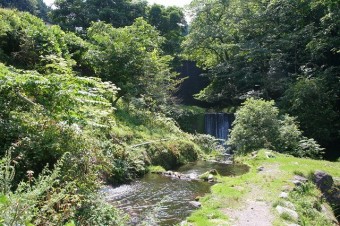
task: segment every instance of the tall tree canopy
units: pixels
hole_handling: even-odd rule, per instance
[[[77,27],[81,27],[84,29],[88,28],[91,24],[91,22],[96,22],[101,21],[112,24],[115,27],[121,27],[129,25],[133,23],[136,18],[140,17],[145,16],[146,5],[147,5],[146,1],[142,1],[120,0],[116,1],[108,0],[89,0],[85,1],[81,0],[56,0],[54,4],[56,8],[51,12],[51,17],[54,22],[59,24],[62,28],[67,30],[74,31]]]
[[[158,30],[159,30],[161,35],[166,38],[166,40],[163,45],[162,49],[168,54],[178,56],[181,51],[181,44],[187,32],[187,27],[188,27],[183,10],[178,7],[165,7],[161,5],[155,4],[148,9],[147,15],[147,21],[152,25]]]
[[[184,45],[188,57],[196,61],[203,67],[210,69],[211,84],[197,96],[200,99],[212,102],[229,102],[237,99],[242,95],[253,89],[254,85],[260,85],[263,90],[265,96],[275,98],[281,97],[289,82],[294,82],[296,77],[304,72],[303,70],[322,71],[330,67],[339,67],[339,1],[319,1],[314,0],[293,2],[284,0],[266,1],[251,0],[246,2],[235,0],[216,0],[207,2],[199,0],[194,0],[190,6],[195,16],[191,26],[190,33]]]
[[[0,7],[7,8],[15,8],[21,11],[25,11],[37,16],[45,20],[48,20],[47,11],[48,13],[48,8],[44,2],[43,0],[0,0]]]
[[[159,34],[157,30],[141,18],[137,18],[133,25],[122,28],[115,28],[108,24],[101,22],[94,23],[88,30],[88,38],[92,46],[85,56],[87,63],[97,76],[115,83],[121,90],[119,93],[120,96],[133,97],[138,97],[141,95],[147,96],[152,99],[163,100],[170,96],[169,92],[173,89],[176,82],[173,79],[176,75],[170,72],[169,64],[171,57],[167,55],[162,57],[162,51],[160,47],[164,40]]]
[[[330,140],[338,140],[340,124],[339,113],[340,107],[340,2],[335,0],[309,0],[305,1],[273,0],[252,0],[248,1],[230,0],[214,0],[210,1],[194,0],[191,4],[191,9],[194,15],[189,34],[184,44],[185,54],[189,59],[197,61],[200,66],[208,70],[207,75],[210,79],[210,85],[196,95],[198,99],[222,105],[228,104],[237,105],[245,98],[251,96],[261,96],[265,98],[278,100],[285,99],[284,109],[297,117],[306,133],[323,144],[329,144]],[[321,129],[316,133],[316,127]],[[315,107],[306,111],[311,106]],[[320,115],[328,116],[320,118]],[[321,132],[327,130],[327,133]]]

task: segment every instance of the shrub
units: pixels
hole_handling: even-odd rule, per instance
[[[309,139],[305,137],[303,137],[303,139],[299,141],[299,145],[297,149],[296,155],[300,157],[321,158],[324,148],[321,148],[320,146],[313,138]]]
[[[238,154],[243,154],[251,151],[255,149],[264,148],[273,148],[277,142],[279,135],[279,125],[278,116],[279,112],[278,108],[274,106],[274,101],[256,100],[254,98],[250,98],[245,101],[240,109],[236,113],[236,117],[233,123],[233,128],[231,131],[229,141],[228,139],[228,144],[235,148]]]
[[[299,126],[294,117],[292,117],[287,114],[286,113],[280,121],[279,120],[280,125],[279,132],[278,147],[277,145],[278,151],[291,154],[295,153],[299,146],[299,141],[300,141],[302,137],[302,133],[300,129],[299,130]]]
[[[250,98],[243,103],[241,107],[236,113],[236,118],[233,125],[228,142],[228,144],[232,146],[237,154],[244,154],[260,148],[269,148],[296,156],[301,157],[319,158],[323,149],[313,139],[309,139],[303,136],[298,124],[295,119],[296,118],[284,114],[280,120],[278,108],[274,106],[274,101],[257,100]]]

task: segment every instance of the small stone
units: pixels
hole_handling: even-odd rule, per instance
[[[172,175],[174,173],[171,171],[167,171],[163,174],[168,175]]]
[[[197,208],[201,207],[201,203],[197,201],[190,201],[189,203],[195,207]]]
[[[263,168],[265,167],[261,166],[257,168],[258,172],[263,171],[265,169]]]
[[[278,196],[281,198],[287,199],[288,197],[288,193],[284,192],[280,192],[282,193]]]
[[[290,209],[285,207],[279,206],[277,206],[276,209],[278,211],[279,215],[286,214],[287,214],[293,219],[291,220],[298,221],[299,217],[296,211]]]

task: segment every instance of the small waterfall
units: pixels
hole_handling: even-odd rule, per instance
[[[234,119],[234,115],[233,114],[221,113],[209,113],[205,114],[205,133],[213,136],[217,139],[219,139],[222,145],[223,147],[224,145],[225,152],[230,154],[225,143],[228,139],[229,131],[231,128],[232,123]]]
[[[233,119],[233,115],[225,113],[209,113],[205,115],[205,133],[213,136],[219,139],[227,140],[228,139],[229,131],[230,127],[231,129],[231,124]]]

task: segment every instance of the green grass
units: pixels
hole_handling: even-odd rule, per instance
[[[252,167],[249,172],[243,175],[235,177],[219,177],[219,183],[215,185],[211,188],[211,193],[200,200],[202,204],[202,208],[194,212],[187,220],[191,225],[216,225],[216,220],[224,221],[225,223],[228,218],[226,208],[236,209],[240,207],[246,198],[261,199],[271,204],[275,219],[272,225],[282,225],[287,221],[292,220],[285,216],[279,216],[274,209],[276,206],[282,204],[282,199],[279,198],[279,194],[284,190],[288,189],[290,191],[288,200],[293,203],[300,218],[298,224],[303,225],[332,225],[329,220],[320,211],[322,205],[329,207],[321,197],[321,194],[314,184],[309,182],[305,185],[293,190],[295,186],[291,181],[295,175],[299,175],[307,177],[316,170],[321,170],[327,172],[335,178],[340,177],[340,162],[331,162],[320,160],[303,159],[277,153],[274,153],[275,158],[267,158],[266,155],[267,150],[262,150],[254,157],[250,155],[236,158],[236,161],[247,164]],[[260,173],[256,170],[260,166],[264,166],[264,171]],[[254,189],[260,191],[260,195],[253,195]]]
[[[156,173],[163,172],[167,171],[161,166],[148,166],[147,171],[151,173]]]

